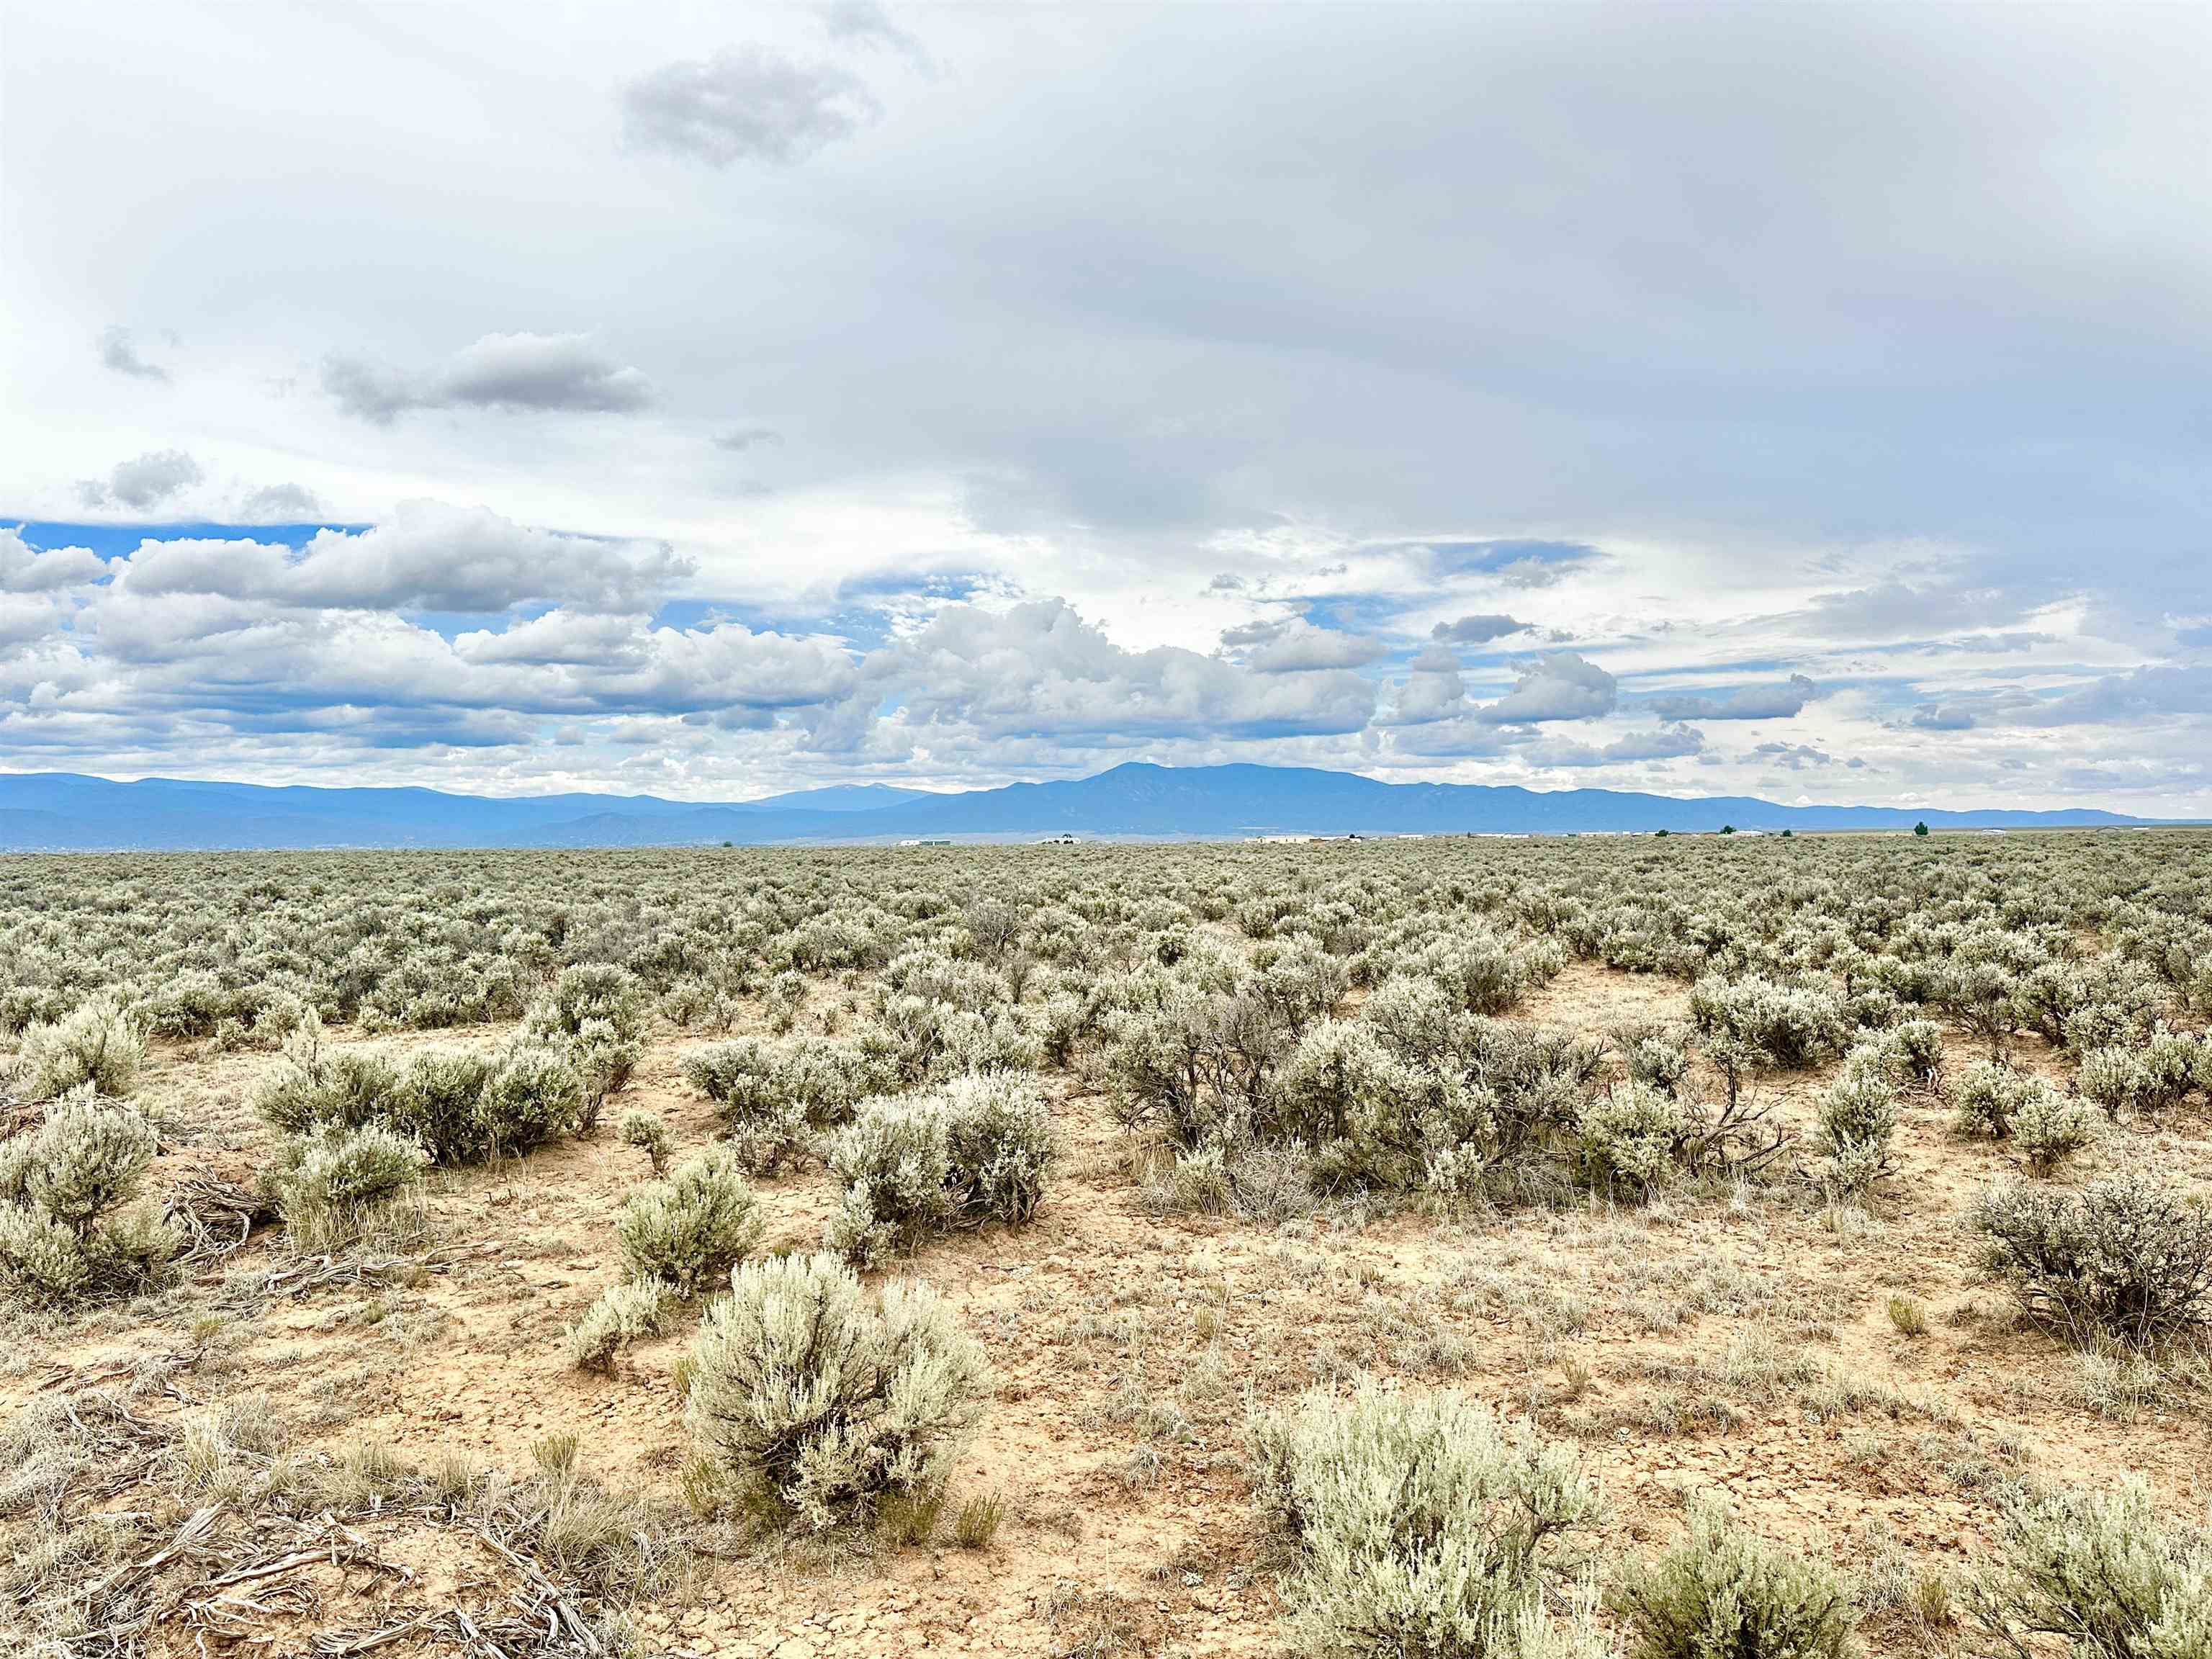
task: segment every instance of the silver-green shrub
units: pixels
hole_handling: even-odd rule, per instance
[[[374,1215],[418,1184],[429,1158],[419,1143],[376,1123],[351,1127],[331,1126],[312,1134],[288,1138],[264,1176],[264,1185],[297,1245],[319,1250],[358,1233]]]
[[[1607,1598],[1630,1629],[1632,1659],[1844,1659],[1853,1653],[1856,1610],[1839,1576],[1828,1565],[1767,1541],[1733,1522],[1723,1509],[1707,1504],[1693,1514],[1687,1536],[1667,1554],[1626,1572]]]
[[[925,1284],[895,1281],[872,1295],[836,1256],[818,1254],[749,1262],[734,1275],[731,1292],[710,1304],[691,1352],[687,1421],[706,1455],[751,1505],[811,1530],[873,1520],[887,1499],[921,1502],[941,1492],[951,1464],[979,1421],[988,1379],[983,1352]]]
[[[668,1179],[635,1189],[624,1200],[615,1224],[626,1275],[632,1279],[659,1279],[685,1297],[696,1294],[753,1252],[765,1233],[765,1218],[737,1158],[727,1148],[714,1148],[682,1161]]]
[[[179,1243],[170,1228],[146,1207],[128,1207],[158,1149],[158,1138],[141,1114],[81,1085],[52,1106],[42,1124],[0,1142],[0,1284],[16,1295],[55,1303],[132,1291],[161,1277],[177,1252]]]
[[[1049,1115],[1035,1079],[1017,1073],[960,1077],[927,1094],[872,1101],[832,1145],[828,1160],[844,1194],[825,1231],[827,1247],[863,1265],[912,1250],[939,1233],[993,1221],[1026,1224],[1040,1203],[1054,1154]]]
[[[563,1333],[569,1363],[580,1369],[611,1370],[617,1353],[641,1337],[658,1334],[665,1328],[670,1306],[677,1293],[666,1284],[656,1279],[629,1279],[605,1290],[576,1323]]]
[[[1247,1431],[1253,1480],[1261,1516],[1296,1552],[1282,1587],[1293,1645],[1305,1653],[1390,1656],[1390,1659],[1539,1659],[1523,1643],[1543,1622],[1530,1616],[1583,1565],[1578,1538],[1596,1522],[1601,1498],[1571,1446],[1540,1443],[1528,1430],[1507,1426],[1485,1406],[1454,1390],[1405,1390],[1364,1378],[1348,1396],[1316,1389],[1292,1405],[1255,1415]]]
[[[35,1102],[52,1099],[86,1085],[102,1097],[125,1098],[135,1089],[146,1050],[146,1029],[116,1000],[103,997],[88,1000],[57,1022],[31,1024],[23,1036],[16,1066],[26,1094]]]
[[[1977,1626],[2005,1654],[2051,1650],[2069,1652],[2075,1659],[2202,1659],[2212,1651],[2212,1527],[2165,1522],[2155,1511],[2146,1486],[2132,1481],[2110,1494],[2060,1492],[2002,1498],[2002,1555],[1971,1579],[1964,1599]]]
[[[2104,1336],[2141,1346],[2212,1320],[2212,1206],[2156,1175],[2135,1170],[2092,1182],[2077,1192],[2060,1193],[2016,1186],[1984,1194],[1972,1206],[1970,1224],[1985,1240],[1984,1267],[2005,1279],[2029,1318],[2070,1340],[2087,1345]]]

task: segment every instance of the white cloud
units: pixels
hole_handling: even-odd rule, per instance
[[[1494,725],[1534,723],[1591,719],[1612,713],[1618,701],[1618,682],[1613,675],[1573,652],[1560,652],[1544,656],[1523,670],[1513,688],[1503,697],[1474,711],[1480,719]]]
[[[120,326],[112,325],[103,331],[100,341],[101,362],[111,371],[135,379],[167,382],[170,377],[167,369],[142,357],[136,349],[130,331]]]
[[[1819,692],[1814,681],[1802,674],[1794,674],[1780,684],[1740,685],[1718,693],[1668,693],[1648,698],[1648,705],[1663,720],[1747,720],[1796,717]]]
[[[204,480],[200,465],[189,454],[178,449],[147,453],[114,465],[106,481],[88,481],[80,486],[81,497],[88,507],[122,506],[143,511],[155,507],[182,490]]]

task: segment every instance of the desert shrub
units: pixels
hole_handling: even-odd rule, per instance
[[[1674,1096],[1689,1071],[1690,1057],[1681,1032],[1656,1024],[1626,1027],[1614,1034],[1614,1042],[1631,1080]]]
[[[2014,1117],[2039,1089],[2047,1091],[2050,1086],[2002,1061],[1981,1060],[1968,1068],[1955,1085],[1954,1132],[1961,1136],[2005,1139],[2012,1135]]]
[[[1829,1565],[1765,1540],[1731,1522],[1724,1511],[1709,1504],[1692,1515],[1689,1533],[1674,1548],[1654,1561],[1629,1569],[1608,1599],[1629,1627],[1633,1659],[1842,1659],[1852,1653],[1856,1611],[1839,1577]]]
[[[1417,975],[1400,973],[1386,980],[1367,999],[1358,1011],[1358,1023],[1374,1034],[1391,1056],[1405,1066],[1438,1068],[1445,1065],[1458,1039],[1455,1001],[1434,981]]]
[[[1830,1160],[1830,1178],[1838,1191],[1862,1195],[1893,1170],[1889,1146],[1896,1127],[1895,1091],[1884,1055],[1869,1049],[1857,1050],[1822,1098],[1819,1121],[1820,1141]]]
[[[288,1038],[284,1059],[256,1093],[255,1106],[265,1121],[289,1133],[379,1125],[420,1143],[435,1164],[477,1163],[495,1155],[518,1155],[574,1127],[582,1104],[582,1084],[563,1054],[544,1043],[522,1040],[494,1054],[459,1048],[424,1049],[399,1066],[384,1056],[356,1049],[332,1049],[320,1043],[318,1026]]]
[[[2094,1182],[2074,1194],[2014,1187],[1985,1194],[1971,1211],[1971,1224],[1985,1239],[1984,1266],[2004,1279],[2029,1318],[2075,1341],[2087,1343],[2102,1335],[2139,1346],[2212,1318],[2212,1209],[2162,1179],[2132,1170]]]
[[[348,1128],[333,1125],[311,1134],[289,1137],[263,1176],[264,1188],[298,1246],[311,1249],[323,1249],[358,1232],[371,1216],[418,1183],[429,1158],[419,1143],[378,1124]]]
[[[2167,1524],[2159,1517],[2142,1484],[2132,1482],[2109,1494],[2062,1492],[2004,1498],[2001,1557],[1974,1575],[1965,1597],[1977,1624],[2007,1653],[2025,1653],[2042,1639],[2063,1644],[2075,1659],[2197,1659],[2212,1651],[2212,1533],[2203,1527]]]
[[[2092,1103],[2063,1095],[2045,1084],[2031,1092],[2013,1112],[2011,1121],[2012,1139],[2033,1173],[2046,1176],[2053,1173],[2077,1152],[2093,1143],[2104,1128],[2104,1116]]]
[[[1032,1218],[1054,1158],[1049,1116],[1034,1080],[1011,1073],[959,1078],[931,1093],[873,1101],[833,1144],[828,1160],[845,1194],[825,1235],[828,1247],[864,1264],[912,1250],[938,1233],[994,1220],[1021,1225]]]
[[[2093,1050],[2083,1056],[2077,1074],[2077,1085],[2082,1096],[2116,1115],[2141,1109],[2149,1104],[2153,1090],[2150,1073],[2142,1056],[2127,1048],[2108,1048]]]
[[[617,1138],[623,1143],[646,1152],[655,1176],[665,1175],[672,1143],[666,1124],[658,1115],[642,1108],[632,1108],[623,1113],[617,1125]]]
[[[564,1332],[564,1341],[569,1362],[578,1369],[612,1370],[617,1352],[642,1337],[658,1334],[665,1328],[670,1305],[676,1294],[668,1285],[656,1279],[629,1279],[609,1287],[598,1297],[577,1322]]]
[[[1732,1036],[1751,1046],[1783,1070],[1801,1070],[1816,1066],[1844,1052],[1851,1035],[1839,994],[1831,989],[1785,985],[1753,975],[1732,982],[1713,975],[1699,980],[1692,991],[1691,1014],[1697,1030],[1706,1037]]]
[[[146,1034],[143,1026],[112,998],[100,998],[85,1002],[59,1021],[32,1024],[24,1033],[16,1065],[26,1095],[33,1101],[52,1100],[81,1086],[89,1085],[98,1095],[116,1099],[126,1097],[133,1091],[145,1054]]]
[[[1581,1163],[1584,1176],[1595,1185],[1628,1191],[1638,1197],[1650,1194],[1672,1172],[1692,1127],[1691,1116],[1680,1103],[1650,1083],[1633,1080],[1616,1084],[1583,1106],[1579,1124]]]
[[[983,1352],[926,1285],[894,1282],[872,1297],[835,1256],[821,1254],[749,1262],[734,1275],[731,1292],[710,1304],[690,1354],[687,1421],[707,1457],[749,1506],[818,1532],[844,1522],[873,1522],[887,1502],[911,1504],[941,1495],[949,1468],[980,1419],[988,1380]]]
[[[1899,1020],[1883,1031],[1880,1040],[1897,1080],[1920,1089],[1935,1090],[1942,1081],[1944,1047],[1942,1026],[1934,1020],[1917,1018]]]
[[[139,1113],[81,1085],[52,1106],[43,1123],[0,1141],[0,1286],[27,1298],[56,1303],[132,1292],[161,1277],[179,1247],[173,1232],[147,1208],[130,1205],[158,1149],[158,1137]]]
[[[734,1128],[781,1115],[795,1105],[814,1127],[829,1127],[847,1121],[858,1102],[896,1086],[902,1072],[888,1042],[866,1034],[857,1038],[801,1037],[778,1042],[744,1037],[696,1049],[685,1055],[680,1066],[687,1082],[716,1104],[726,1126]]]
[[[726,1148],[716,1148],[684,1160],[666,1181],[653,1182],[629,1194],[616,1218],[616,1231],[627,1277],[635,1279],[659,1279],[683,1296],[690,1297],[752,1253],[765,1233],[765,1218],[736,1158]]]
[[[1348,1397],[1316,1389],[1295,1403],[1254,1416],[1247,1432],[1254,1486],[1261,1513],[1294,1552],[1282,1586],[1293,1644],[1306,1652],[1464,1659],[1525,1659],[1519,1637],[1532,1612],[1580,1565],[1577,1536],[1595,1523],[1601,1500],[1571,1449],[1506,1426],[1484,1406],[1453,1390],[1403,1390],[1363,1378]]]
[[[475,1122],[489,1155],[518,1156],[580,1126],[586,1103],[584,1082],[566,1053],[550,1044],[524,1041],[512,1045],[500,1055],[476,1103]]]

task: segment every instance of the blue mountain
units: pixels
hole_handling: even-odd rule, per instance
[[[1791,829],[1802,831],[1907,828],[1923,819],[1934,829],[2112,826],[2146,822],[2105,811],[1929,811],[1871,806],[1789,806],[1745,797],[1684,798],[1604,790],[1534,791],[1516,787],[1386,783],[1351,773],[1247,764],[1184,769],[1132,763],[1082,779],[940,794],[882,786],[836,786],[737,803],[699,805],[652,797],[574,793],[504,799],[410,788],[285,787],[155,778],[125,782],[68,774],[0,775],[0,851],[150,849],[645,846],[884,842],[934,837],[1009,838],[1065,834],[1104,838],[1228,838],[1270,834],[1607,833]]]

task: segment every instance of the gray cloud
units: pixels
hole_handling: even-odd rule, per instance
[[[833,0],[821,9],[822,27],[833,40],[866,49],[890,50],[926,69],[932,65],[929,55],[918,40],[895,22],[886,8],[874,0]]]
[[[118,325],[112,325],[104,331],[100,337],[100,356],[103,366],[113,372],[132,378],[167,382],[170,378],[167,369],[141,357],[134,346],[130,331]]]
[[[357,359],[334,356],[323,365],[322,386],[347,414],[386,426],[410,410],[471,407],[513,412],[623,412],[643,409],[653,400],[651,384],[637,368],[619,365],[595,347],[588,335],[487,334],[427,374],[406,373]]]
[[[1435,641],[1459,644],[1480,644],[1528,629],[1530,625],[1508,615],[1495,613],[1463,616],[1452,622],[1435,624],[1431,635]]]
[[[622,95],[626,140],[636,149],[661,151],[721,167],[742,160],[789,165],[804,160],[831,143],[851,137],[879,116],[879,107],[859,76],[832,64],[805,64],[756,46],[721,52],[708,59],[671,63],[629,83]]]
[[[242,523],[298,523],[320,516],[321,502],[313,491],[295,483],[288,483],[258,488],[246,497],[240,506]]]
[[[1814,680],[1802,674],[1792,674],[1786,682],[1773,684],[1738,686],[1716,694],[1674,692],[1648,698],[1648,706],[1663,720],[1671,721],[1767,720],[1796,717],[1819,692]]]
[[[735,429],[718,435],[714,440],[716,447],[736,453],[743,453],[763,446],[781,444],[783,441],[781,434],[775,429],[765,426],[752,426]]]
[[[79,486],[79,495],[88,507],[118,505],[141,510],[153,509],[178,492],[203,480],[204,475],[196,459],[183,451],[171,450],[148,453],[115,465],[106,481],[86,481]]]
[[[1928,703],[1916,708],[1908,717],[1908,725],[1915,730],[1937,732],[1953,732],[1972,729],[1976,724],[1975,715],[1968,709],[1955,704]]]

